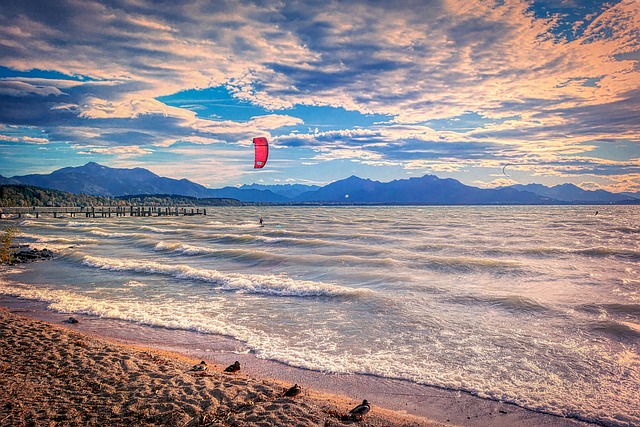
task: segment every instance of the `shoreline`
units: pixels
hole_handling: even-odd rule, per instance
[[[253,354],[241,343],[231,338],[195,332],[146,326],[119,320],[107,319],[86,315],[74,315],[80,322],[76,324],[61,323],[70,315],[47,309],[47,303],[0,295],[0,310],[9,311],[14,315],[45,322],[73,333],[80,333],[88,339],[105,340],[127,349],[159,352],[174,360],[183,359],[189,362],[204,360],[220,369],[236,360],[241,361],[243,378],[249,378],[255,381],[269,381],[289,386],[297,383],[304,389],[303,400],[333,406],[329,411],[347,411],[365,398],[372,403],[371,420],[365,418],[365,423],[374,420],[374,415],[384,417],[383,425],[449,425],[506,427],[511,426],[588,427],[598,424],[532,411],[512,404],[481,398],[468,393],[421,385],[405,381],[358,374],[330,374],[297,368],[275,361],[260,359]]]
[[[284,391],[292,385],[274,380],[255,378],[243,373],[234,374],[222,373],[222,366],[212,365],[204,372],[194,372],[195,359],[172,352],[135,345],[128,345],[73,330],[67,327],[12,313],[10,308],[2,307],[0,311],[0,326],[3,332],[0,336],[0,425],[114,426],[282,426],[341,427],[355,425],[366,427],[434,427],[443,425],[396,414],[376,407],[361,421],[354,421],[346,414],[355,403],[336,396],[308,392],[294,398],[284,397]]]

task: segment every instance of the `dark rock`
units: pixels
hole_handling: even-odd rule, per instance
[[[14,265],[24,263],[50,259],[54,257],[55,253],[50,250],[45,248],[41,249],[42,250],[28,247],[21,247],[13,254],[13,260],[11,264]]]

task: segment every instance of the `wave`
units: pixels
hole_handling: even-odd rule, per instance
[[[517,314],[533,314],[537,315],[551,311],[551,307],[544,304],[535,299],[526,297],[519,295],[493,296],[471,295],[462,295],[447,298],[447,302],[469,306],[489,306],[505,310]]]
[[[72,236],[74,237],[52,236],[47,236],[32,234],[21,233],[19,237],[24,240],[28,241],[30,243],[35,243],[67,245],[84,244],[93,244],[99,242],[94,239]]]
[[[41,250],[43,249],[47,249],[52,251],[59,255],[63,255],[69,253],[69,250],[79,245],[86,245],[98,243],[95,239],[78,237],[80,238],[71,238],[60,236],[46,236],[21,233],[18,239],[21,242],[32,248]]]
[[[102,223],[98,222],[93,222],[89,221],[85,222],[75,221],[70,221],[65,225],[68,227],[87,227],[94,226],[103,225]]]
[[[619,232],[625,234],[640,234],[640,228],[622,227],[616,227],[611,229],[611,231]]]
[[[386,242],[391,241],[396,241],[396,239],[384,234],[374,233],[370,229],[364,230],[360,230],[351,228],[348,232],[332,231],[306,230],[302,231],[279,229],[269,231],[266,236],[280,238],[287,238],[303,240],[318,240],[324,242],[328,241],[332,243],[341,242],[358,241],[362,239],[369,239],[374,238],[382,240]],[[333,230],[331,226],[326,227]]]
[[[252,243],[257,241],[257,236],[249,234],[233,234],[228,233],[224,234],[210,234],[205,237],[209,240],[220,243],[232,243],[230,244],[239,243]]]
[[[348,250],[350,254],[355,255],[362,254],[368,256],[372,256],[385,255],[390,251],[390,247],[383,247],[372,245],[366,245],[344,241],[332,240],[314,237],[307,238],[303,236],[298,237],[282,236],[273,237],[270,235],[265,236],[255,236],[256,242],[263,243],[272,246],[281,246],[285,248],[291,247],[296,248],[333,248],[343,250]]]
[[[625,341],[635,343],[640,339],[640,325],[632,322],[625,322],[623,321],[619,322],[606,320],[604,321],[599,321],[591,326],[591,331],[599,335],[602,334],[613,337],[618,341]]]
[[[91,229],[87,231],[91,235],[99,237],[103,237],[109,239],[135,238],[147,238],[148,236],[144,234],[140,233],[115,232],[109,232],[99,229]]]
[[[591,331],[599,335],[603,334],[614,338],[618,341],[637,341],[640,337],[640,304],[626,303],[605,303],[599,304],[596,303],[592,304],[584,304],[577,307],[577,310],[590,314],[593,320],[589,323]]]
[[[236,261],[246,261],[252,263],[276,263],[291,262],[299,265],[328,266],[354,267],[358,266],[376,268],[394,267],[406,263],[387,257],[373,257],[377,253],[372,254],[368,253],[364,256],[340,254],[331,255],[309,254],[286,254],[279,251],[269,251],[255,249],[231,248],[219,249],[190,245],[176,242],[172,243],[159,242],[154,245],[154,251],[179,254],[189,256],[208,256],[218,258],[230,259]]]
[[[220,334],[234,337],[234,332],[243,331],[236,325],[230,325],[223,320],[218,320],[198,314],[203,307],[193,307],[204,304],[191,301],[180,303],[174,300],[165,299],[162,303],[148,301],[143,305],[137,302],[124,299],[115,300],[105,300],[69,290],[52,289],[42,286],[34,286],[18,283],[10,284],[0,282],[0,294],[12,295],[21,298],[46,302],[49,309],[65,313],[83,314],[135,322],[145,325]],[[135,281],[131,281],[123,286],[135,287],[145,285]]]
[[[169,233],[174,233],[179,232],[185,230],[173,229],[168,229],[159,227],[149,226],[140,226],[139,229],[143,230],[147,230],[156,233],[164,234]]]
[[[174,277],[179,279],[198,280],[217,285],[222,290],[258,294],[264,294],[278,296],[305,297],[314,296],[345,296],[350,297],[363,295],[374,291],[363,289],[357,289],[336,285],[304,280],[294,280],[283,275],[265,275],[230,273],[223,273],[219,271],[192,267],[185,265],[171,265],[154,262],[144,262],[128,260],[86,256],[83,261],[83,265],[113,271],[130,271],[149,274],[157,274]]]
[[[333,247],[343,245],[338,242],[319,239],[315,238],[309,239],[304,238],[284,237],[279,237],[259,236],[255,239],[268,244],[277,245],[293,246],[316,247]]]
[[[219,258],[225,258],[240,261],[245,260],[253,263],[258,262],[270,262],[274,263],[284,261],[286,258],[280,255],[258,250],[244,249],[217,249],[197,246],[180,243],[174,243],[158,242],[154,247],[154,251],[172,253],[189,256],[209,256]]]
[[[599,258],[606,257],[614,257],[626,259],[633,261],[640,261],[640,252],[634,251],[633,250],[615,249],[600,247],[581,249],[570,251],[572,253],[583,255],[590,257],[595,257]]]
[[[599,315],[604,312],[610,315],[635,316],[640,322],[640,304],[609,303],[602,304],[583,304],[577,308],[581,310],[590,313]]]
[[[426,268],[441,272],[455,272],[470,273],[476,271],[487,271],[496,274],[502,274],[506,273],[513,274],[520,274],[524,273],[524,266],[520,262],[508,260],[504,260],[489,258],[459,257],[427,257],[427,260],[417,260],[411,268]]]
[[[632,249],[624,248],[593,247],[579,248],[572,248],[539,244],[533,245],[527,242],[506,247],[496,246],[480,246],[477,241],[469,242],[466,245],[478,254],[492,258],[519,257],[523,256],[537,258],[552,258],[562,256],[575,256],[589,258],[618,258],[623,260],[640,261],[640,252]],[[424,243],[419,246],[412,247],[416,252],[424,252],[428,253],[441,252],[447,250],[459,250],[460,242],[452,243],[445,243],[435,242],[433,243]]]
[[[182,253],[188,255],[195,255],[215,253],[219,252],[218,250],[214,249],[199,247],[191,245],[180,243],[173,243],[159,242],[154,246],[154,250],[161,252],[171,252]]]
[[[32,219],[25,219],[17,223],[17,225],[20,229],[23,227],[45,229],[58,229],[62,226],[64,226],[64,222],[61,222],[61,217],[58,217],[58,219],[49,218],[45,218],[35,219],[35,217]]]
[[[101,237],[112,238],[122,238],[129,237],[133,234],[129,233],[113,232],[106,232],[106,231],[91,229],[93,230],[89,230],[89,234]]]

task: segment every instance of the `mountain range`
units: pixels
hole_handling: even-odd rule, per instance
[[[303,185],[261,185],[257,184],[211,189],[185,179],[178,180],[159,176],[144,168],[112,168],[91,162],[79,167],[66,167],[47,174],[34,174],[7,178],[0,176],[0,185],[27,185],[60,190],[72,193],[114,197],[119,196],[153,194],[170,194],[202,198],[231,198],[246,202],[269,203],[381,204],[443,204],[452,205],[517,204],[607,204],[611,203],[640,204],[640,193],[625,194],[613,193],[602,190],[591,191],[582,189],[572,184],[565,184],[549,187],[539,184],[517,185],[492,189],[483,189],[465,185],[454,179],[442,179],[432,175],[416,178],[402,179],[384,183],[354,176],[334,182],[322,187]]]

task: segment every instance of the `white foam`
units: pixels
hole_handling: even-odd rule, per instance
[[[134,280],[131,280],[124,284],[124,286],[131,287],[144,287],[149,286],[145,283]]]
[[[39,243],[48,244],[46,243],[65,245],[70,245],[82,243],[83,244],[93,244],[98,243],[98,240],[94,239],[76,236],[72,236],[68,237],[52,235],[48,236],[40,235],[36,234],[22,233],[21,232],[20,237],[25,239],[30,240],[34,243]]]
[[[214,254],[220,252],[220,250],[202,247],[180,243],[168,243],[161,241],[156,244],[154,248],[156,251],[160,251],[180,253],[187,255]]]
[[[171,229],[167,229],[158,227],[150,226],[140,226],[139,228],[144,230],[148,230],[157,233],[165,234],[166,233],[172,233],[176,231],[176,230]]]
[[[79,221],[70,221],[65,225],[68,227],[87,227],[101,225],[101,223],[99,222],[95,222],[89,221],[85,222]]]
[[[149,325],[230,335],[233,329],[227,326],[223,316],[219,319],[201,315],[203,307],[196,307],[200,310],[194,309],[194,303],[179,302],[166,298],[162,302],[154,301],[146,301],[144,305],[129,299],[115,299],[107,300],[71,291],[64,290],[50,289],[46,285],[34,286],[23,284],[10,284],[0,282],[0,294],[14,295],[19,297],[47,302],[50,309],[62,312],[85,314],[108,318],[132,321]],[[206,303],[210,307],[216,303],[210,301]]]
[[[83,261],[84,265],[112,271],[133,271],[143,273],[167,275],[182,279],[188,279],[199,280],[218,285],[222,290],[271,295],[304,297],[313,296],[353,296],[362,295],[373,291],[362,289],[357,289],[336,285],[304,280],[294,280],[284,275],[264,275],[229,273],[223,273],[219,271],[192,267],[187,265],[175,265],[120,259],[86,256]]]
[[[129,237],[133,235],[129,233],[113,232],[107,232],[100,230],[99,230],[94,229],[89,231],[90,234],[101,237],[112,238],[120,238]]]

